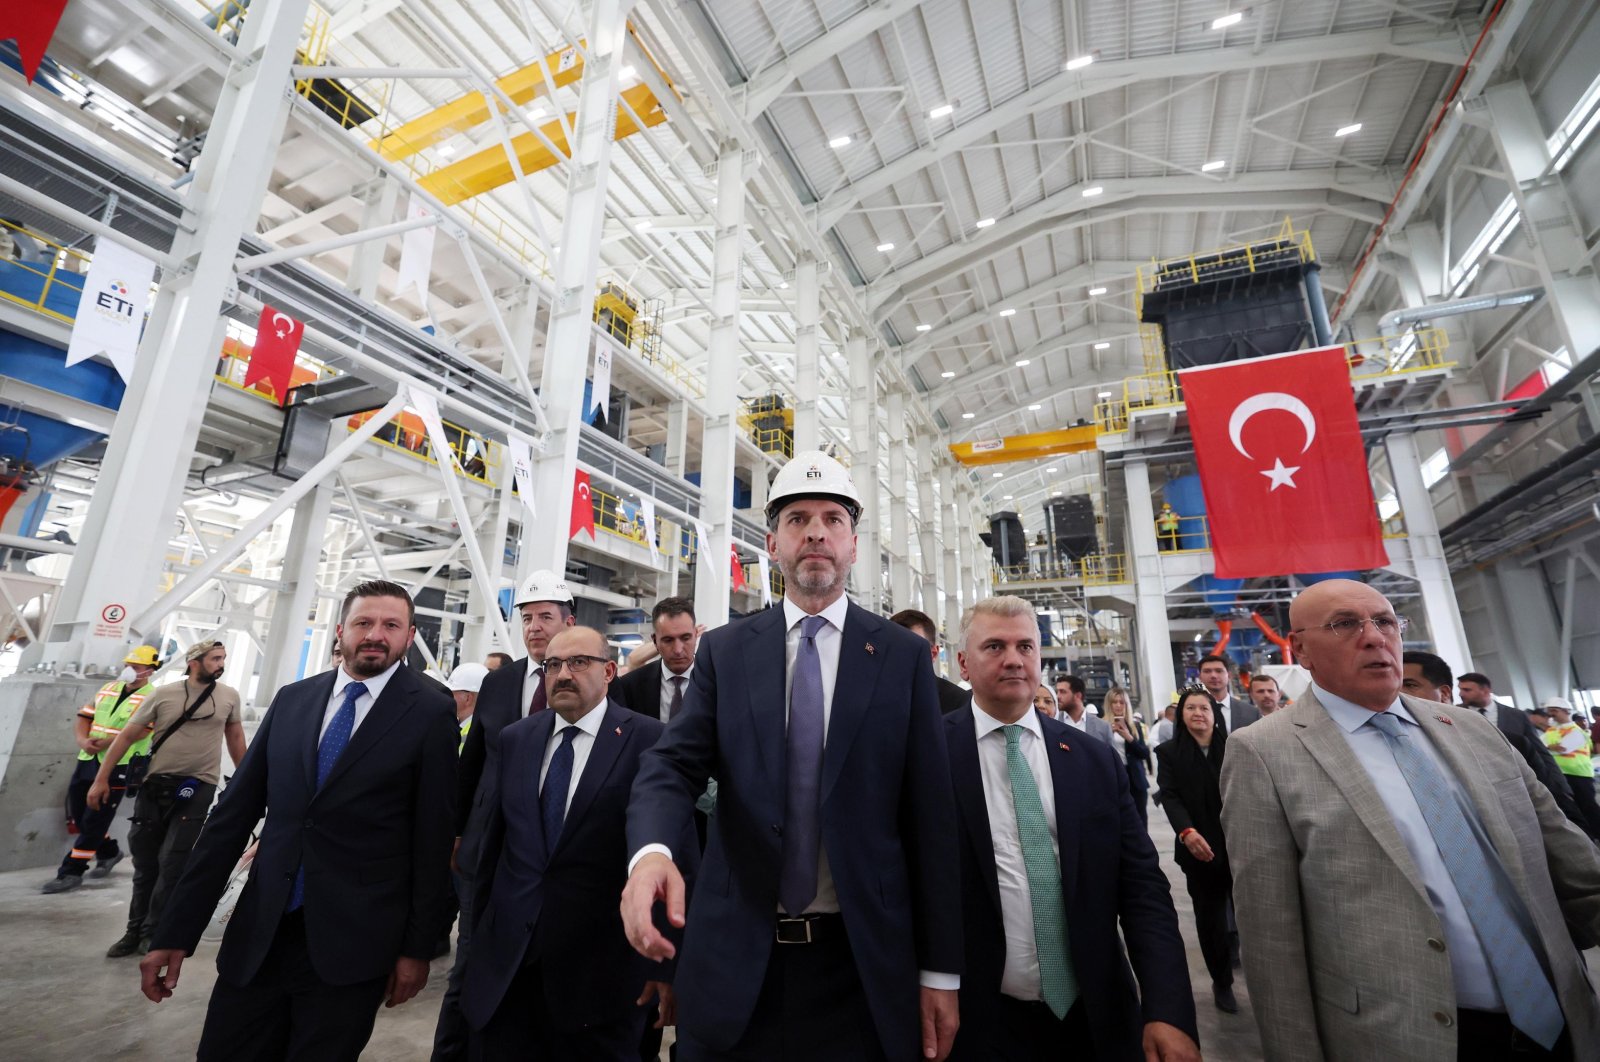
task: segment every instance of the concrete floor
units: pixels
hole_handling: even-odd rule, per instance
[[[6,944],[6,962],[0,966],[0,1002],[6,1017],[0,1024],[0,1058],[13,1062],[65,1062],[90,1057],[128,1062],[168,1062],[193,1056],[214,976],[215,946],[206,944],[185,966],[175,996],[159,1005],[150,1004],[138,991],[137,957],[111,961],[102,955],[124,928],[131,877],[130,863],[125,860],[107,880],[91,881],[68,895],[44,896],[37,889],[54,873],[51,868],[0,873],[0,929]],[[1258,1062],[1262,1055],[1242,975],[1235,984],[1242,1012],[1232,1016],[1219,1013],[1211,1003],[1209,983],[1193,933],[1192,915],[1181,874],[1171,859],[1173,837],[1164,815],[1152,806],[1151,833],[1173,886],[1173,895],[1186,942],[1204,1055],[1215,1062]],[[381,1062],[421,1062],[429,1057],[432,1034],[450,959],[435,960],[428,985],[417,998],[394,1010],[381,1009],[365,1059]]]

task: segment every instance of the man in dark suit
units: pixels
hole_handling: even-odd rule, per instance
[[[1040,678],[1038,622],[1031,604],[1017,597],[992,597],[968,609],[961,634],[960,667],[973,688],[972,706],[946,717],[946,741],[960,819],[965,958],[961,992],[961,1026],[951,1058],[1008,1062],[1077,1055],[1120,1062],[1198,1060],[1196,1019],[1184,948],[1165,874],[1130,796],[1127,775],[1111,748],[1033,710],[1032,697]]]
[[[936,690],[925,641],[850,603],[843,591],[856,550],[854,528],[861,504],[844,468],[815,450],[797,456],[774,477],[767,544],[786,576],[784,604],[703,635],[684,709],[641,764],[629,808],[628,845],[634,860],[622,907],[630,942],[656,961],[677,953],[650,920],[653,904],[664,898],[672,925],[684,924],[684,891],[673,848],[708,777],[716,776],[720,791],[677,976],[680,1057],[686,1060],[796,1057],[830,1060],[944,1058],[955,1031],[961,955],[954,812]]]
[[[620,1062],[637,1058],[646,1012],[639,1001],[661,999],[663,1023],[672,1021],[671,969],[645,960],[629,946],[615,899],[627,879],[625,836],[628,795],[641,755],[666,729],[660,721],[631,712],[606,696],[615,672],[603,634],[585,626],[563,631],[548,643],[545,672],[550,709],[507,726],[492,747],[477,800],[484,825],[482,860],[475,875],[477,926],[461,995],[461,1009],[471,1029],[472,1057],[489,1060],[527,1057]],[[692,866],[695,854],[691,832],[677,841]]]
[[[403,587],[388,581],[358,584],[345,598],[336,634],[344,651],[342,668],[283,687],[274,699],[241,765],[202,834],[153,934],[151,950],[140,964],[143,992],[156,1003],[174,993],[184,958],[193,953],[256,823],[266,816],[249,880],[230,921],[217,960],[218,972],[198,1050],[198,1060],[356,1059],[370,1036],[379,1001],[400,1005],[425,986],[429,959],[447,918],[457,734],[453,704],[402,663],[414,635],[412,601]]]
[[[939,640],[937,628],[932,619],[927,614],[915,609],[904,609],[890,617],[891,622],[917,633],[929,643],[931,658],[936,665],[939,649]],[[935,676],[938,687],[941,713],[947,715],[967,705],[971,696],[970,691],[940,676]]]
[[[659,601],[652,610],[652,642],[660,657],[618,679],[612,688],[612,697],[631,710],[666,723],[681,709],[691,675],[699,636],[692,601],[685,597],[667,597]]]
[[[529,655],[522,661],[493,670],[484,678],[475,707],[473,724],[460,748],[455,823],[456,841],[451,863],[460,884],[458,899],[461,909],[455,962],[449,975],[436,1029],[432,1062],[459,1062],[466,1057],[467,1029],[459,1008],[459,998],[475,919],[470,905],[477,890],[471,875],[481,860],[482,823],[475,798],[488,755],[503,728],[546,707],[547,690],[543,675],[543,663],[550,640],[575,623],[572,594],[564,579],[549,570],[537,570],[524,582],[513,602],[520,616],[523,640]]]
[[[1225,657],[1215,654],[1209,654],[1201,658],[1199,665],[1199,677],[1201,683],[1218,706],[1217,717],[1227,733],[1234,733],[1243,728],[1261,720],[1261,713],[1247,697],[1234,695],[1232,684],[1232,665]]]
[[[1422,699],[1448,704],[1456,703],[1453,693],[1459,693],[1462,705],[1477,712],[1497,727],[1553,797],[1564,815],[1593,839],[1593,834],[1565,779],[1541,734],[1527,715],[1513,707],[1500,705],[1493,700],[1490,680],[1479,672],[1461,675],[1458,689],[1450,666],[1435,654],[1413,650],[1403,652],[1403,692]]]

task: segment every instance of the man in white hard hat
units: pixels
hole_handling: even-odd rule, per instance
[[[547,708],[542,666],[549,641],[562,630],[575,624],[573,596],[563,576],[543,568],[532,573],[520,587],[513,603],[519,614],[527,659],[494,670],[482,679],[473,712],[473,721],[460,748],[458,783],[456,851],[452,863],[460,878],[462,907],[455,962],[442,1003],[432,1062],[466,1059],[467,1055],[467,1028],[459,1010],[458,999],[467,956],[472,916],[469,908],[477,865],[481,855],[482,813],[475,814],[476,795],[489,748],[506,725]]]
[[[924,639],[849,602],[844,587],[855,556],[860,500],[844,466],[822,452],[801,453],[779,471],[769,496],[767,547],[786,577],[783,605],[703,635],[683,707],[658,744],[642,756],[629,807],[630,878],[621,908],[631,943],[645,957],[661,961],[677,951],[652,922],[653,905],[663,899],[672,924],[685,924],[684,885],[672,852],[709,777],[718,779],[719,797],[677,966],[679,1059],[801,1058],[902,1061],[945,1058],[955,1035],[962,952],[955,813],[935,678]]]
[[[449,677],[448,685],[455,703],[460,735],[459,751],[464,745],[473,720],[477,698],[490,669],[482,664],[469,662],[458,665]]]

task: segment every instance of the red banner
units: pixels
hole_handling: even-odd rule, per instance
[[[64,12],[67,0],[13,0],[0,6],[0,40],[16,39],[22,70],[27,81],[31,84]]]
[[[1227,579],[1371,569],[1387,563],[1343,348],[1332,347],[1185,370],[1180,374],[1207,511],[1216,575]]]
[[[743,569],[736,546],[730,545],[731,565],[730,575],[731,579],[731,590],[736,591],[742,589],[746,586],[746,582]]]
[[[575,477],[569,531],[569,539],[575,536],[581,531],[587,531],[592,541],[595,536],[595,525],[590,476],[586,471],[576,470]]]
[[[295,365],[295,360],[304,331],[304,324],[264,303],[257,326],[257,337],[247,369],[244,385],[247,389],[262,380],[267,381],[279,405],[285,405]]]

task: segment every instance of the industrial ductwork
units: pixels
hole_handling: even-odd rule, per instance
[[[1488,293],[1450,301],[1429,304],[1392,311],[1379,319],[1379,335],[1393,335],[1398,327],[1441,318],[1529,303],[1543,296],[1544,290],[1541,285],[1493,293]]]

